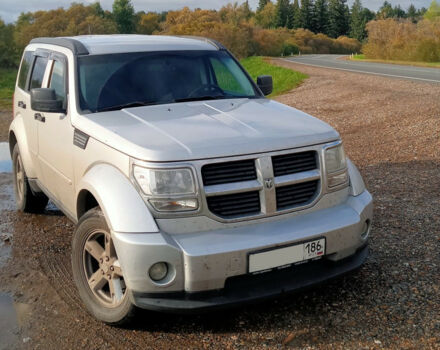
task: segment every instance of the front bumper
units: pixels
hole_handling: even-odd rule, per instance
[[[154,294],[132,292],[133,303],[140,308],[157,311],[179,313],[195,313],[237,306],[281,296],[313,286],[356,270],[364,263],[368,255],[368,246],[366,245],[356,251],[354,255],[337,262],[322,260],[271,272],[255,275],[246,275],[234,277],[227,280],[224,288],[220,290],[204,292],[190,293],[183,292]]]
[[[122,233],[112,232],[116,249],[124,275],[125,281],[132,294],[134,303],[140,307],[152,309],[166,309],[185,310],[210,308],[268,297],[314,284],[347,272],[360,266],[367,256],[367,248],[358,250],[366,245],[366,238],[362,236],[365,229],[365,222],[372,222],[372,198],[367,190],[358,196],[348,196],[346,200],[327,208],[289,217],[281,216],[270,221],[230,227],[193,233],[169,234],[164,232],[154,233]],[[321,237],[326,237],[326,256],[322,260],[282,270],[291,272],[286,275],[282,274],[282,280],[276,279],[280,271],[266,273],[264,278],[275,278],[276,281],[269,283],[264,282],[261,287],[255,282],[228,291],[233,281],[249,278],[256,281],[260,279],[248,274],[248,254],[265,249],[271,249]],[[171,268],[169,277],[162,283],[154,283],[148,276],[149,266],[161,261],[167,262]],[[304,269],[304,273],[296,272]]]

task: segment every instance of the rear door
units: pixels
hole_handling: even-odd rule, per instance
[[[34,173],[30,169],[26,169],[29,177],[39,177],[40,173],[38,161],[38,124],[34,118],[34,114],[31,108],[30,98],[31,78],[33,75],[34,79],[32,85],[34,86],[41,87],[43,77],[40,75],[45,73],[45,65],[47,65],[47,58],[40,57],[38,60],[37,67],[35,68],[37,57],[34,51],[25,51],[22,61],[14,95],[14,108],[15,116],[21,115],[23,120],[26,137],[27,142],[33,166]],[[39,81],[40,86],[37,85]]]
[[[54,89],[58,99],[63,101],[65,113],[40,113],[43,117],[38,126],[38,152],[45,185],[58,201],[62,203],[65,208],[70,208],[74,197],[72,153],[73,141],[73,128],[70,121],[69,107],[67,104],[68,89],[67,78],[67,59],[64,55],[56,53],[51,53],[49,58],[48,69],[48,76],[43,87],[48,87]]]

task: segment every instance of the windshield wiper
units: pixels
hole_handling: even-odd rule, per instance
[[[199,101],[208,100],[225,99],[226,97],[226,95],[203,95],[205,96],[190,97],[178,99],[174,100],[174,102],[184,102]]]
[[[136,101],[128,103],[119,105],[117,105],[108,107],[100,108],[102,109],[97,109],[97,112],[111,111],[124,109],[125,108],[137,107],[142,106],[147,106],[157,104],[156,102],[147,102]]]

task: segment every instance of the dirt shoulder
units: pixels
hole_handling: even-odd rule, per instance
[[[12,113],[13,112],[9,111],[0,110],[0,142],[4,142],[8,141],[8,132],[9,128],[12,118]]]
[[[132,328],[122,329],[107,327],[95,321],[82,309],[71,277],[70,264],[70,244],[73,226],[65,217],[52,209],[44,215],[19,214],[6,205],[0,215],[2,229],[12,233],[12,255],[8,265],[0,269],[0,291],[7,292],[18,302],[30,306],[26,319],[17,331],[19,348],[46,348],[69,349],[82,347],[95,349],[146,348],[279,348],[283,347],[319,349],[400,348],[440,348],[440,255],[438,251],[440,241],[439,222],[440,184],[440,86],[430,85],[303,66],[277,60],[280,65],[301,71],[311,76],[300,87],[276,99],[327,121],[337,129],[343,138],[348,155],[358,165],[375,200],[375,214],[370,244],[371,255],[367,263],[356,273],[290,297],[224,313],[214,313],[202,316],[174,316],[142,312]],[[12,203],[10,192],[11,176],[3,174],[0,189],[5,196],[2,201]]]

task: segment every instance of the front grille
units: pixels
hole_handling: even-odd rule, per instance
[[[316,152],[314,151],[306,151],[308,152],[295,153],[284,155],[276,156],[272,157],[274,176],[280,176],[302,172],[316,169],[318,168]]]
[[[311,201],[315,196],[318,191],[319,180],[314,180],[316,181],[311,181],[297,184],[280,187],[276,188],[276,196],[277,210],[283,210],[297,206],[304,205]]]
[[[221,217],[228,218],[245,216],[259,214],[260,212],[260,199],[258,191],[254,191],[250,192],[247,192],[235,194],[215,196],[207,198],[208,207],[211,212]]]
[[[202,167],[202,173],[203,183],[205,186],[214,185],[237,182],[252,180],[256,179],[257,177],[255,166],[255,162],[252,158],[248,160],[236,161],[230,162],[209,164]]]

